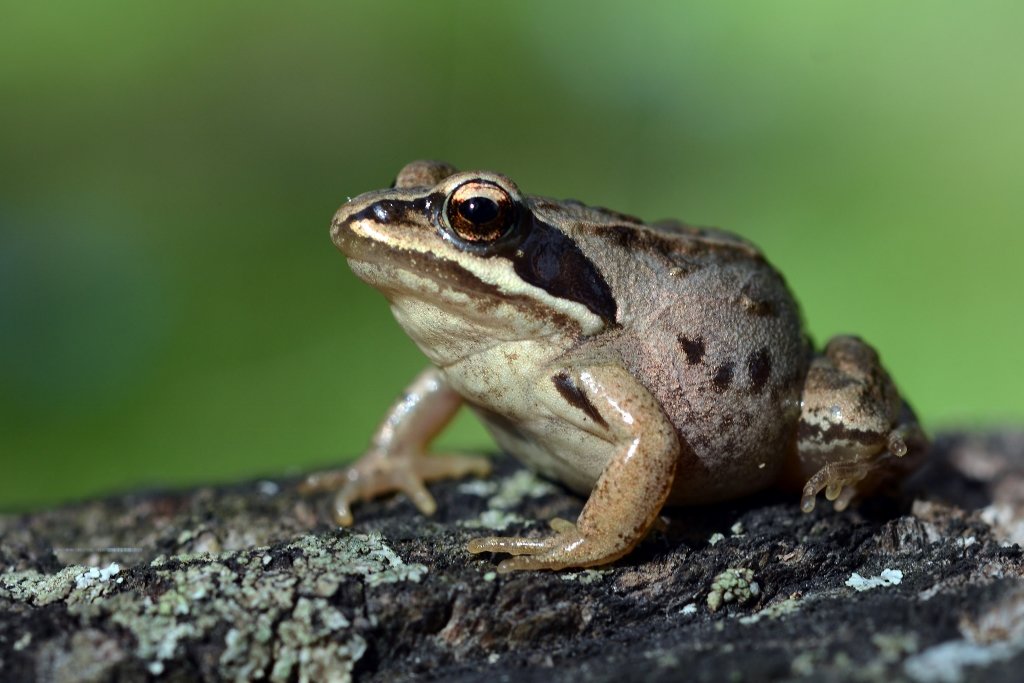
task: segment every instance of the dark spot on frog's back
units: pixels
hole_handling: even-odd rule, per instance
[[[571,405],[584,413],[600,426],[607,428],[608,424],[584,392],[573,380],[567,372],[563,371],[552,376],[553,384],[561,396]]]
[[[730,362],[726,362],[719,366],[712,378],[714,386],[718,391],[724,391],[728,389],[732,381],[734,372],[734,365]]]
[[[765,300],[757,300],[748,297],[743,299],[743,303],[748,313],[758,317],[770,317],[776,315],[776,310],[774,305],[771,301]]]
[[[747,362],[747,368],[750,381],[751,390],[755,393],[760,393],[763,389],[771,375],[772,364],[767,347],[762,347],[756,351],[751,353]]]
[[[668,254],[672,253],[680,247],[679,243],[671,237],[654,230],[639,228],[635,225],[629,223],[620,225],[604,225],[599,228],[602,236],[626,251],[638,251],[645,250]]]
[[[693,365],[700,363],[704,357],[705,351],[705,344],[703,339],[699,337],[694,340],[681,334],[678,338],[679,344],[685,355],[688,364]]]
[[[616,224],[596,226],[596,230],[608,241],[628,251],[645,251],[659,253],[668,257],[690,256],[697,260],[690,263],[691,268],[702,266],[701,257],[713,253],[723,260],[748,259],[763,262],[764,257],[754,245],[733,234],[715,229],[697,227],[676,221],[663,221],[652,224]]]

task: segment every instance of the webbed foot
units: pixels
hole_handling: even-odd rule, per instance
[[[871,346],[856,337],[842,336],[830,340],[823,353],[815,357],[808,372],[802,397],[802,412],[799,424],[797,452],[800,470],[807,479],[802,491],[801,508],[805,513],[814,510],[816,496],[822,489],[837,511],[843,511],[857,495],[870,493],[882,486],[897,482],[919,463],[927,449],[927,440],[908,404],[902,400],[896,387]]]

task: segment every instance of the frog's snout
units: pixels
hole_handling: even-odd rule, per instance
[[[382,225],[386,223],[389,217],[389,211],[386,205],[387,200],[373,199],[365,199],[361,196],[349,200],[336,211],[331,222],[330,233],[331,239],[337,248],[350,257],[353,250],[357,248],[358,243],[368,241],[379,241],[374,239],[375,232],[373,228],[374,224]]]

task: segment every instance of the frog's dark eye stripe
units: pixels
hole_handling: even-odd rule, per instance
[[[561,231],[531,215],[526,237],[504,256],[512,261],[515,272],[525,281],[544,290],[554,296],[583,304],[593,313],[609,324],[615,324],[617,313],[617,305],[609,286],[599,270],[572,239]]]
[[[495,183],[484,181],[469,181],[457,187],[448,198],[445,209],[445,217],[447,225],[455,237],[469,244],[489,244],[498,241],[514,228],[518,220],[517,204],[507,191]]]

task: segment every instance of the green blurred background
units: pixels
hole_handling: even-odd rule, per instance
[[[352,276],[326,236],[329,217],[347,196],[386,185],[405,161],[427,156],[507,173],[527,192],[577,198],[653,219],[668,216],[735,229],[761,245],[795,289],[816,339],[851,330],[872,339],[929,427],[1022,421],[1021,383],[1024,181],[1024,4],[1016,2],[805,2],[608,3],[583,2],[5,3],[0,31],[0,509],[25,508],[140,485],[178,485],[286,473],[339,462],[360,452],[384,409],[425,361],[394,323],[381,297]],[[466,415],[442,438],[447,447],[487,448],[483,431]]]

